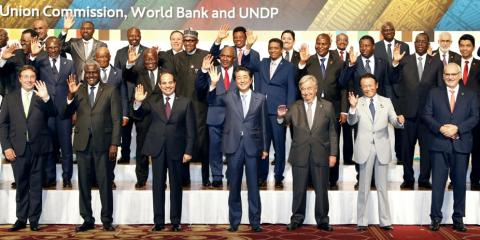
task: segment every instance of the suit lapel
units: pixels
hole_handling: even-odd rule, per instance
[[[25,110],[23,106],[24,106],[22,98],[22,95],[21,90],[18,90],[17,97],[19,103],[21,103],[20,110],[21,108],[21,115],[26,119],[28,118],[25,115]]]
[[[94,109],[99,101],[100,101],[104,94],[103,95],[104,90],[104,86],[101,81],[100,82],[95,98],[94,103],[92,109]]]
[[[242,102],[239,91],[237,90],[234,92],[235,93],[230,95],[232,99],[233,103],[237,106],[235,107],[237,114],[242,118],[240,119],[244,119],[243,109]]]
[[[74,48],[78,49],[77,50],[77,52],[80,58],[84,61],[86,61],[86,57],[88,57],[89,56],[85,56],[85,50],[84,46],[83,39],[79,39],[79,40],[72,43]]]
[[[282,59],[279,63],[276,69],[275,68],[275,72],[274,72],[272,77],[271,80],[274,80],[274,78],[277,74],[277,73],[281,71],[281,67],[282,68],[284,64],[283,63],[287,60]]]
[[[167,121],[171,119],[175,115],[178,110],[177,111],[178,107],[179,100],[178,102],[179,97],[176,94],[175,97],[174,102],[172,107],[171,105],[171,110],[170,117]],[[165,117],[166,117],[166,113],[164,110],[165,115],[164,113]],[[162,98],[163,100],[163,95]]]
[[[265,84],[268,84],[271,78],[270,73],[270,68],[271,60],[269,57],[266,61],[266,64],[263,65],[263,75],[264,75],[263,79],[265,79]]]
[[[370,122],[374,123],[374,120],[370,112],[369,105],[370,103],[366,100],[368,100],[368,98],[364,96],[360,98],[359,103],[367,114],[369,118]]]
[[[319,101],[317,98],[317,102],[316,105],[314,118],[313,120],[311,132],[315,131],[319,126],[319,122],[324,111],[323,106],[323,101]],[[307,128],[308,126],[308,118],[307,120]]]
[[[299,109],[300,109],[300,116],[303,116],[303,118],[301,119],[305,120],[301,123],[299,124],[303,124],[304,128],[310,130],[308,124],[308,120],[305,107],[305,103],[302,101],[301,101]]]

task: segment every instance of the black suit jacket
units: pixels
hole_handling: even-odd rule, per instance
[[[360,77],[366,73],[365,67],[361,56],[358,56],[355,65],[351,66],[347,63],[345,64],[339,81],[344,88],[348,88],[350,91],[354,91],[356,95],[362,96],[363,92],[360,87]],[[385,95],[385,83],[389,81],[388,66],[388,62],[385,60],[374,56],[374,74],[376,78],[378,84],[378,88],[377,92],[381,95]]]
[[[336,56],[336,50],[329,50],[329,56],[328,63],[326,63],[326,74],[325,79],[322,75],[320,65],[320,61],[317,54],[312,55],[307,61],[306,65],[303,69],[299,70],[299,75],[303,77],[308,74],[313,75],[317,78],[318,89],[317,94],[317,98],[323,98],[333,103],[333,104],[337,118],[341,112],[347,112],[347,104],[346,91],[341,86],[339,82],[340,75],[343,68],[344,63]]]
[[[183,154],[193,155],[196,128],[195,121],[195,116],[193,110],[193,106],[190,99],[176,95],[173,104],[171,111],[171,115],[169,119],[166,118],[165,109],[165,104],[163,98],[163,94],[159,93],[154,93],[151,97],[146,99],[138,110],[133,110],[133,113],[136,118],[141,118],[148,114],[152,120],[146,136],[142,151],[143,154],[155,157],[164,150],[168,158],[182,160]]]
[[[452,51],[448,51],[449,53],[449,55],[447,63],[453,63],[451,62],[458,63],[461,61],[461,55],[460,55],[457,53]],[[441,61],[442,61],[442,58],[440,57],[441,53],[439,49],[433,51],[434,56],[433,57]]]
[[[6,61],[5,65],[0,68],[0,95],[4,96],[9,93],[15,90],[20,89],[20,86],[18,78],[18,72],[21,67],[26,64],[28,64],[31,62],[27,58],[26,54],[24,53],[23,49],[19,49],[14,51],[14,56]]]
[[[46,153],[52,151],[52,143],[47,123],[49,117],[53,117],[58,114],[51,98],[46,103],[44,101],[33,93],[28,113],[28,117],[25,117],[21,95],[21,90],[19,89],[9,94],[3,99],[0,114],[0,141],[3,151],[12,147],[18,157],[24,154],[27,141],[27,131],[32,150],[35,153]]]
[[[121,131],[121,104],[118,92],[114,86],[105,84],[100,81],[93,108],[90,108],[88,92],[90,86],[87,83],[82,85],[76,94],[72,102],[68,105],[66,99],[63,109],[65,117],[70,117],[75,111],[77,114],[77,120],[74,133],[73,149],[76,151],[85,151],[91,137],[91,147],[97,152],[104,152],[108,151],[110,145],[120,145]]]
[[[480,103],[480,60],[473,58],[470,68],[466,87],[476,92],[479,101]],[[456,63],[461,67],[461,63],[462,59],[460,58]],[[461,73],[463,77],[463,69],[461,69]],[[462,80],[461,82],[460,80],[460,84],[464,85]]]
[[[404,115],[408,118],[420,117],[425,105],[426,97],[431,89],[438,86],[443,86],[443,63],[438,60],[433,58],[427,54],[423,55],[426,57],[425,61],[423,74],[421,79],[419,79],[417,67],[417,63],[416,54],[405,56],[398,65],[392,69],[392,82],[397,84],[398,107],[397,112],[400,115]]]
[[[122,116],[127,117],[128,117],[129,107],[128,103],[127,90],[126,84],[123,78],[123,74],[121,70],[115,67],[110,65],[110,71],[108,74],[108,76],[106,84],[110,84],[116,87],[116,88],[120,95],[121,100],[122,112]]]

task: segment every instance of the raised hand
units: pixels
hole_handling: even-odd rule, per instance
[[[137,54],[134,48],[129,48],[128,51],[128,63],[130,64],[134,64],[139,57],[140,55],[138,52]]]
[[[214,57],[210,54],[207,54],[203,59],[202,65],[202,69],[208,71],[210,68],[212,64],[213,58]]]
[[[434,53],[433,54],[433,50],[430,44],[427,50],[427,54],[431,56],[432,57],[436,55],[437,53],[438,52]]]
[[[143,85],[139,84],[140,85],[137,85],[135,89],[135,93],[134,98],[135,96],[135,101],[140,103],[144,101],[145,100],[147,96],[147,92],[145,92]]]
[[[69,100],[72,100],[74,95],[77,93],[82,83],[77,84],[76,77],[76,75],[69,75],[68,80],[67,78],[68,90],[69,92],[67,97],[68,97]]]
[[[42,80],[37,80],[35,83],[36,90],[34,90],[34,93],[39,97],[42,99],[45,99],[49,97],[48,91],[46,86],[45,82],[41,81]]]
[[[405,53],[406,52],[401,53],[400,46],[400,44],[398,43],[396,44],[395,45],[393,55],[393,63],[398,64],[403,57],[404,57]]]
[[[64,18],[64,24],[63,28],[64,32],[66,32],[73,27],[73,26],[75,22],[75,21],[74,17],[72,13],[68,13]]]
[[[300,62],[301,64],[305,64],[308,59],[310,58],[310,54],[308,48],[308,44],[304,43],[303,43],[300,48],[299,50],[300,56]]]
[[[220,78],[220,74],[215,66],[211,65],[208,72],[211,80],[211,86],[216,86]]]
[[[257,39],[257,36],[252,33],[254,32],[250,31],[247,31],[246,34],[247,39],[246,40],[246,49],[251,49],[251,48]]]
[[[15,56],[14,51],[18,49],[21,49],[21,46],[17,43],[13,43],[15,44],[11,44],[6,47],[2,54],[1,58],[5,60],[7,60],[14,56]]]
[[[228,30],[229,32],[230,27],[229,24],[223,24],[220,28],[217,34],[217,37],[215,41],[217,43],[221,43],[223,39],[227,38],[229,35]]]
[[[355,108],[358,102],[358,98],[359,96],[354,94],[353,92],[349,92],[348,95],[349,95],[348,98],[350,105],[353,108]]]
[[[30,51],[32,56],[37,56],[40,52],[42,49],[41,45],[40,44],[38,39],[36,38],[32,38],[31,40],[31,44],[30,48],[31,47]]]
[[[349,52],[349,61],[350,65],[354,65],[356,63],[357,59],[357,55],[355,54],[353,46],[351,46]]]

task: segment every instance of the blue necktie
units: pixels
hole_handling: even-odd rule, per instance
[[[94,94],[95,86],[91,86],[90,89],[89,97],[90,107],[93,108],[95,98]]]
[[[324,58],[319,59],[321,60],[321,67],[322,79],[325,79],[325,75],[326,69],[324,63],[326,59]]]
[[[373,97],[372,99],[371,97],[369,107],[372,117],[373,120],[375,117],[375,109],[373,101]]]

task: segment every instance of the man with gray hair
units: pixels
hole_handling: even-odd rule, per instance
[[[448,63],[456,62],[460,62],[461,58],[461,56],[457,53],[450,50],[450,49],[452,42],[452,38],[450,33],[448,32],[440,32],[438,42],[439,46],[437,50],[433,51],[434,58],[441,60],[445,67]]]

